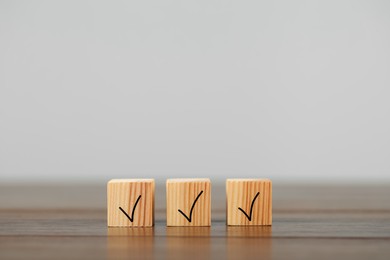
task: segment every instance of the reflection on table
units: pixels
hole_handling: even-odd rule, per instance
[[[108,228],[107,233],[107,253],[108,259],[129,258],[142,255],[146,258],[153,258],[155,245],[154,240],[154,228],[131,228],[125,227],[123,228]]]

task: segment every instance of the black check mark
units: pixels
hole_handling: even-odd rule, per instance
[[[192,218],[192,213],[195,205],[197,201],[203,192],[204,191],[201,191],[196,198],[192,205],[190,212],[190,217],[187,217],[186,213],[185,215],[179,208],[178,210],[191,224]]]
[[[134,219],[134,212],[137,205],[141,197],[141,196],[140,194],[136,201],[133,208],[132,212],[131,217],[120,207],[119,208],[126,216],[132,223]]]
[[[257,192],[257,193],[252,201],[250,211],[249,217],[248,215],[243,209],[239,207],[238,209],[247,217],[250,222],[252,218],[252,212],[255,200],[256,200],[260,193],[261,192]]]

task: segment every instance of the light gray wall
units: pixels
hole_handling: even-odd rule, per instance
[[[390,181],[390,1],[288,1],[199,1],[8,1],[0,0],[0,181],[80,180],[93,181],[124,177],[211,177],[218,180],[227,177],[268,177],[278,181]]]

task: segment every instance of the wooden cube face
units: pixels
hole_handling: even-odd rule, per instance
[[[154,225],[154,203],[155,183],[153,179],[115,179],[108,182],[107,187],[107,222],[109,227],[149,227]]]
[[[167,226],[211,226],[211,183],[209,179],[168,179],[166,183],[167,207]]]
[[[227,206],[227,225],[272,225],[272,184],[270,180],[266,179],[228,179],[226,182]]]

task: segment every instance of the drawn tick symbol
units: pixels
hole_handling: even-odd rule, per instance
[[[260,193],[261,192],[257,192],[257,193],[252,201],[250,211],[249,217],[248,215],[243,209],[239,207],[238,209],[247,217],[250,222],[252,218],[252,212],[255,200],[256,200]]]
[[[141,197],[141,196],[140,194],[136,201],[133,208],[131,215],[131,218],[120,206],[119,208],[126,216],[132,223],[134,219],[134,212],[137,205]]]
[[[178,210],[188,221],[189,222],[191,223],[192,219],[192,213],[195,205],[197,201],[203,192],[202,190],[198,195],[193,203],[191,208],[190,211],[189,217],[186,216],[188,215],[184,214],[179,208]]]

